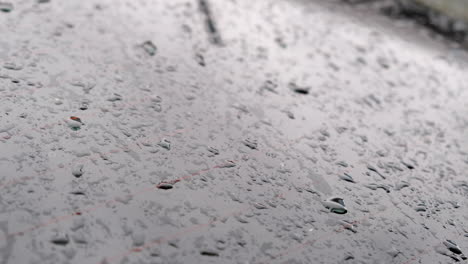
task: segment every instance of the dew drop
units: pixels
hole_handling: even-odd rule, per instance
[[[161,147],[165,149],[170,150],[171,148],[171,142],[168,140],[166,139],[161,140],[158,144]]]
[[[64,246],[68,244],[69,243],[69,239],[68,235],[61,233],[57,233],[51,240],[52,243],[57,245]]]
[[[324,206],[332,212],[338,214],[346,214],[347,212],[347,210],[345,206],[344,201],[342,198],[338,197],[332,197],[322,202]]]
[[[295,92],[299,94],[307,95],[309,92],[310,88],[308,87],[302,87],[297,85],[296,83],[292,82],[290,83],[289,84],[290,89],[291,89]]]
[[[157,50],[157,47],[152,43],[153,42],[148,40],[142,43],[141,46],[146,53],[151,56],[153,56],[156,54]]]
[[[0,2],[0,11],[7,13],[12,11],[13,9],[14,8],[12,3],[6,2]]]
[[[169,183],[161,183],[157,185],[157,188],[165,190],[168,190],[173,188],[173,185]]]
[[[219,253],[213,250],[204,250],[199,253],[204,256],[214,257],[218,257],[219,255]]]

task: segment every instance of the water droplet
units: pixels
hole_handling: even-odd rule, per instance
[[[85,93],[89,93],[91,89],[95,88],[96,82],[94,79],[90,78],[89,78],[85,80],[78,79],[74,79],[70,81],[70,84],[77,87],[81,87]]]
[[[83,173],[83,169],[84,165],[80,164],[76,166],[72,171],[73,176],[77,177],[78,178],[82,176],[84,172]]]
[[[211,157],[217,155],[219,155],[219,150],[215,148],[208,146],[207,149],[211,154],[209,156]]]
[[[145,234],[141,232],[133,232],[131,238],[132,236],[133,246],[139,247],[138,246],[143,246],[145,239]]]
[[[54,235],[54,236],[51,240],[51,242],[57,245],[65,246],[66,245],[69,243],[69,238],[67,234],[59,233],[58,233]]]
[[[284,110],[281,112],[283,112],[291,119],[295,119],[294,113],[293,113],[289,110]]]
[[[113,94],[113,95],[107,99],[107,100],[111,102],[120,101],[122,100],[122,96],[120,94],[114,93]]]
[[[77,251],[73,248],[66,248],[61,251],[64,256],[68,259],[71,259],[76,255]]]
[[[168,150],[172,149],[171,148],[171,142],[169,140],[165,139],[162,140],[157,144],[163,148],[167,149]]]
[[[87,242],[85,234],[79,231],[79,232],[76,233],[72,235],[73,240],[75,243],[82,244],[86,244]]]
[[[12,3],[6,2],[0,2],[0,11],[4,12],[8,13],[6,12],[11,12],[13,9],[14,8]]]
[[[409,187],[409,183],[405,181],[402,181],[398,183],[395,186],[395,190],[399,191],[400,190],[406,187]]]
[[[442,243],[452,252],[456,254],[462,254],[462,252],[459,246],[454,242],[450,240],[447,240]]]
[[[413,169],[415,168],[414,165],[411,164],[407,162],[403,161],[400,162],[407,167],[407,168],[412,170]]]
[[[161,183],[157,185],[157,188],[165,190],[168,190],[173,188],[173,185],[169,183]]]
[[[82,102],[79,108],[79,109],[83,111],[88,109],[88,103],[86,102]]]
[[[342,174],[344,175],[339,175],[339,178],[345,181],[352,182],[350,183],[355,183],[355,182],[351,175],[350,175],[346,173]]]
[[[59,98],[54,98],[54,104],[57,105],[62,105],[63,103],[63,101]]]
[[[344,227],[342,228],[352,231],[354,233],[358,232],[357,231],[356,228],[353,223],[345,220],[340,220],[340,224]]]
[[[266,209],[269,208],[265,205],[261,203],[255,203],[254,206],[255,208],[260,209]]]
[[[415,207],[415,210],[418,212],[425,212],[427,209],[425,205],[426,204],[421,203],[419,204]]]
[[[289,84],[290,89],[291,89],[295,92],[299,94],[301,94],[305,95],[309,93],[310,88],[308,87],[301,87],[296,84],[297,83],[291,82]]]
[[[386,177],[379,172],[376,168],[371,165],[368,165],[367,168],[371,171],[375,172],[376,173],[384,179],[386,179]]]
[[[127,204],[133,199],[133,195],[131,194],[122,194],[124,195],[117,196],[115,199],[115,201],[119,202],[123,204]]]
[[[236,215],[233,217],[241,223],[249,223],[249,221],[245,218],[244,217],[239,215]]]
[[[243,142],[244,145],[252,149],[257,149],[257,142],[254,140],[249,139],[245,139]]]
[[[236,166],[235,162],[233,161],[227,160],[229,161],[227,161],[224,163],[216,167],[221,168],[231,168]]]
[[[202,54],[197,53],[195,56],[195,59],[196,61],[199,65],[205,67],[203,66],[207,66],[206,65],[204,58]]]
[[[384,57],[380,56],[377,59],[378,64],[383,68],[386,69],[388,69],[390,66],[388,59]]]
[[[454,208],[456,209],[460,207],[460,204],[456,201],[448,201],[448,203],[450,203],[453,207]]]
[[[75,116],[71,116],[70,119],[74,121],[79,122],[82,124],[84,124],[80,118]]]
[[[153,56],[155,55],[157,51],[157,47],[150,41],[146,41],[142,43],[141,46],[146,53],[151,56]]]
[[[219,253],[213,250],[204,250],[199,253],[204,256],[217,257],[219,256]]]
[[[344,201],[342,198],[338,197],[332,197],[322,202],[325,207],[325,208],[330,209],[331,212],[338,214],[346,214],[347,212],[347,210],[345,206]]]
[[[86,195],[84,191],[73,191],[71,192],[70,193],[70,194],[77,195],[87,196]]]
[[[157,112],[161,112],[162,110],[162,104],[161,106],[162,98],[159,96],[155,96],[150,99],[151,105],[149,107],[153,109],[153,110]]]
[[[390,187],[387,186],[383,184],[370,183],[372,184],[365,184],[364,186],[368,188],[374,190],[378,190],[376,189],[380,188],[384,190],[388,193],[390,193]]]
[[[66,122],[69,128],[70,128],[74,131],[80,130],[81,129],[82,123],[81,123],[77,121],[71,120],[73,121],[67,120],[66,121]]]
[[[3,66],[4,68],[9,70],[13,70],[17,71],[22,69],[23,67],[21,65],[13,63],[14,62],[5,62]],[[1,8],[1,4],[0,6]]]
[[[72,223],[71,228],[72,231],[76,231],[84,227],[85,223],[85,219],[82,217],[78,217],[77,219],[76,217]]]
[[[348,167],[349,165],[344,161],[340,161],[336,163],[338,165],[344,167]]]
[[[268,80],[266,81],[265,81],[263,85],[261,87],[262,90],[266,90],[271,92],[273,93],[277,93],[276,89],[278,85],[275,83],[269,80]]]

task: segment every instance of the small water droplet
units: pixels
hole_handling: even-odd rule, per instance
[[[406,187],[409,187],[409,183],[405,181],[402,181],[398,183],[395,186],[395,190],[399,191],[400,190]]]
[[[340,223],[343,227],[345,229],[352,231],[354,233],[358,232],[357,231],[356,228],[353,223],[345,220],[341,220]]]
[[[211,157],[217,155],[219,155],[219,150],[210,146],[208,146],[207,149],[211,154],[209,156]]]
[[[379,188],[384,190],[388,193],[390,193],[390,187],[387,186],[383,184],[370,183],[372,184],[365,184],[364,186],[372,190],[376,190],[379,189]]]
[[[291,119],[295,119],[295,117],[294,113],[293,113],[289,110],[285,110],[281,111],[283,112]]]
[[[88,109],[88,103],[86,102],[82,102],[79,108],[79,109],[83,111]]]
[[[173,185],[169,183],[161,183],[157,185],[157,188],[165,190],[168,190],[173,188]]]
[[[107,100],[111,102],[120,101],[122,100],[122,96],[120,94],[114,93],[113,94],[113,95],[107,99]]]
[[[70,194],[77,195],[81,195],[85,196],[86,195],[85,192],[81,191],[73,191],[71,192],[70,193]]]
[[[266,209],[269,208],[265,205],[261,203],[255,203],[254,206],[255,208],[260,209]]]
[[[77,178],[81,177],[83,174],[84,173],[83,170],[84,165],[80,164],[78,165],[74,168],[72,172],[73,176],[75,176]]]
[[[59,98],[54,98],[54,104],[57,105],[62,105],[63,103],[63,101]]]
[[[165,139],[162,140],[157,144],[163,148],[167,149],[168,150],[172,149],[171,148],[171,142],[169,140]]]
[[[152,43],[153,42],[148,40],[142,43],[141,46],[146,53],[151,56],[153,56],[156,54],[157,50],[157,47]]]
[[[75,116],[71,116],[70,119],[74,121],[78,122],[82,124],[84,124],[80,118]]]
[[[51,242],[57,245],[64,246],[68,244],[69,242],[69,238],[67,234],[59,233],[57,233],[52,237]]]
[[[218,257],[219,255],[219,253],[213,250],[204,250],[199,253],[204,256],[214,257]]]
[[[203,55],[198,53],[195,55],[195,59],[196,61],[199,65],[204,67],[205,66],[206,66],[205,60]]]
[[[141,232],[133,232],[131,238],[132,236],[133,246],[134,246],[138,247],[143,245],[145,240],[145,234]]]
[[[407,167],[407,168],[412,170],[413,169],[415,168],[414,165],[410,164],[410,163],[405,161],[401,161],[401,163]]]
[[[310,89],[309,87],[299,86],[295,83],[294,82],[290,82],[289,85],[290,89],[291,89],[295,92],[299,94],[303,94],[304,95],[308,94]]]
[[[71,120],[73,121],[67,120],[66,121],[66,122],[69,128],[70,128],[74,131],[80,130],[81,129],[82,123],[81,123],[77,121]]]
[[[384,179],[386,179],[386,177],[379,172],[376,168],[371,165],[367,165],[367,168],[371,171],[372,171],[376,173],[381,177]]]
[[[245,139],[243,142],[244,145],[252,149],[257,149],[258,144],[257,143],[255,140],[249,139]]]
[[[355,183],[355,181],[352,176],[346,173],[345,173],[341,175],[339,175],[339,177],[340,179],[348,182]]]
[[[415,207],[415,210],[418,212],[425,212],[427,209],[425,205],[426,204],[421,203],[419,204]]]
[[[278,85],[275,83],[269,80],[268,80],[266,81],[265,81],[263,85],[261,87],[262,90],[266,90],[271,92],[273,93],[277,93],[276,89]]]
[[[236,166],[235,162],[233,161],[227,160],[229,161],[227,161],[224,163],[216,167],[221,168],[231,168]]]
[[[3,66],[5,69],[19,71],[17,70],[21,70],[23,67],[21,65],[13,63],[14,62],[5,62]],[[1,9],[1,4],[0,7]]]

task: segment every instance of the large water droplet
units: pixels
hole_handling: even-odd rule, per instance
[[[13,10],[13,8],[14,8],[12,3],[6,2],[0,2],[0,11],[8,13],[6,12],[9,12]]]

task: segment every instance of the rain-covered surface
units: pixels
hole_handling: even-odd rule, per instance
[[[306,1],[208,0],[135,1],[131,0],[46,1],[21,0],[0,4],[0,181],[0,241],[1,263],[376,263],[449,263],[463,260],[468,253],[468,136],[467,55],[446,42],[433,40],[426,31],[405,23],[392,24],[389,19],[352,11],[337,5]]]

